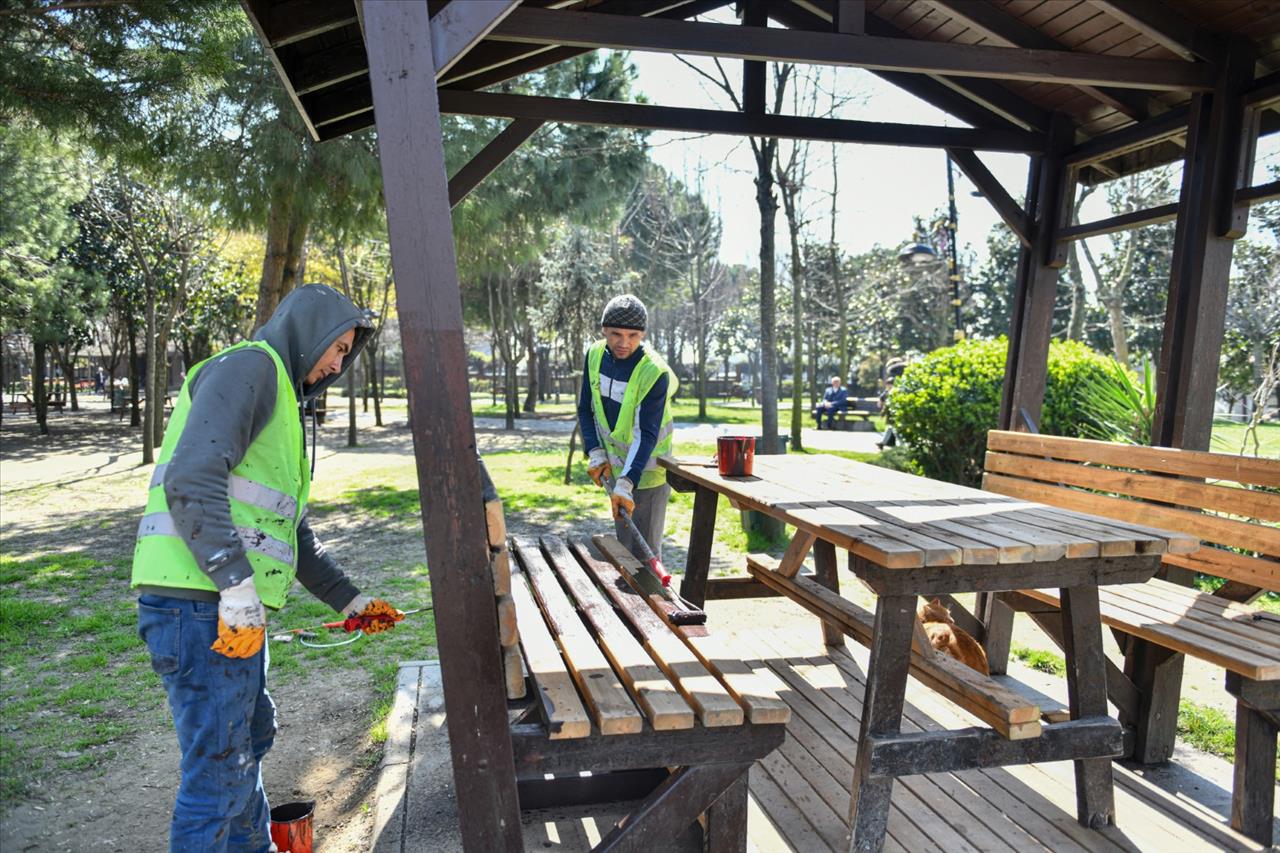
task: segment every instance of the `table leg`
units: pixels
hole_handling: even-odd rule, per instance
[[[1060,589],[1063,636],[1063,649],[1065,653],[1070,714],[1072,719],[1107,715],[1106,673],[1099,608],[1099,594],[1096,585]],[[1081,824],[1095,828],[1115,823],[1115,809],[1111,758],[1097,758],[1074,761],[1075,771],[1078,819]]]
[[[894,779],[890,777],[870,778],[870,753],[868,742],[870,735],[892,735],[900,732],[916,607],[916,595],[888,595],[878,598],[876,608],[852,792],[850,816],[851,832],[849,851],[880,851],[884,842]]]
[[[701,608],[705,602],[705,595],[719,494],[703,486],[698,486],[695,493],[690,539],[684,576],[680,592],[683,597]]]
[[[813,543],[813,551],[815,566],[815,582],[839,595],[838,563],[835,548],[832,543],[819,539]],[[845,641],[844,633],[836,623],[823,621],[822,626],[824,643],[828,646],[844,646]]]

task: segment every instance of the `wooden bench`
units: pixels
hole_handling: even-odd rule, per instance
[[[706,626],[676,627],[667,617],[669,609],[650,574],[612,537],[596,537],[593,542],[606,559],[595,557],[584,544],[546,535],[538,540],[519,537],[510,540],[510,597],[514,610],[513,634],[527,678],[508,678],[508,690],[513,699],[511,733],[521,808],[638,800],[632,812],[605,835],[595,850],[668,849],[702,818],[708,851],[743,851],[746,846],[747,774],[752,764],[782,744],[791,711],[769,684]],[[499,623],[504,623],[504,598],[499,596]]]
[[[1109,662],[1108,691],[1124,722],[1136,726],[1135,757],[1146,763],[1166,760],[1172,752],[1184,654],[1225,668],[1227,690],[1237,701],[1236,739],[1232,826],[1262,844],[1272,844],[1277,732],[1280,721],[1280,617],[1247,605],[1266,591],[1280,591],[1280,461],[993,430],[989,434],[983,486],[985,490],[1115,520],[1104,527],[1093,522],[1093,532],[1105,554],[1110,534],[1119,539],[1149,525],[1190,534],[1209,544],[1189,553],[1165,553],[1162,579],[1100,588],[1101,616],[1115,634],[1125,656],[1123,669]],[[1058,590],[1038,589],[999,596],[1014,610],[1026,612],[1061,645]],[[1214,593],[1201,592],[1175,581],[1190,581],[1193,572],[1226,580]],[[995,635],[1005,626],[991,626]]]

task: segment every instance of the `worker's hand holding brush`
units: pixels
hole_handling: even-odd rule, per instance
[[[635,502],[633,492],[634,487],[632,481],[625,477],[619,477],[616,482],[610,494],[612,512],[614,519],[622,519],[622,511],[628,516],[633,515],[635,508]]]
[[[588,475],[597,486],[602,486],[607,481],[612,479],[612,468],[607,453],[603,447],[596,447],[590,451],[588,458]]]
[[[379,633],[391,629],[406,616],[385,600],[359,595],[342,611],[347,620],[343,627],[349,632],[359,629],[366,634]]]

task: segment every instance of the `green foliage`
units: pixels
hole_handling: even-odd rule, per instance
[[[1011,648],[1012,655],[1030,668],[1053,675],[1062,676],[1067,672],[1064,658],[1057,654],[1045,650],[1035,649],[1014,643]]]
[[[1082,436],[1107,441],[1116,441],[1145,446],[1150,446],[1156,399],[1154,370],[1149,360],[1143,359],[1143,376],[1139,379],[1117,361],[1111,360],[1109,373],[1089,376],[1080,385],[1079,405],[1086,416]]]
[[[1002,338],[992,341],[969,340],[934,352],[907,367],[894,388],[890,400],[895,426],[909,453],[927,477],[968,485],[980,484],[987,432],[997,426],[1008,341]],[[1077,342],[1054,342],[1050,346],[1046,392],[1039,431],[1057,435],[1079,436],[1086,422],[1078,404],[1081,385],[1089,378],[1108,375],[1108,360]]]
[[[1230,760],[1234,760],[1235,746],[1235,722],[1220,710],[1184,699],[1179,704],[1177,727],[1178,736],[1190,745],[1205,752]]]

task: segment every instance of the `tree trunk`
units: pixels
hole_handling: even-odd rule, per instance
[[[141,427],[140,395],[141,377],[138,369],[139,353],[138,354],[136,320],[130,320],[127,325],[129,357],[127,371],[130,394],[130,427]]]
[[[803,280],[804,272],[800,254],[796,188],[792,186],[784,186],[782,190],[784,209],[787,222],[790,250],[790,274],[792,285],[792,320],[791,363],[793,375],[791,422],[790,429],[792,450],[802,450],[802,434],[804,411],[804,390],[802,378],[804,372],[803,355]],[[816,375],[809,380],[816,385]]]
[[[566,462],[564,481],[565,486],[571,483],[572,464],[576,446],[576,442],[580,427],[575,417],[575,422],[573,430],[571,434]]]
[[[375,333],[375,338],[367,345],[363,357],[368,394],[372,398],[375,416],[375,422],[376,426],[382,426],[381,400],[378,385],[377,362],[378,352]]]
[[[154,424],[156,401],[154,391],[157,368],[156,339],[156,296],[154,283],[149,282],[146,286],[145,329],[145,353],[146,363],[144,380],[147,384],[142,426],[143,436],[143,464],[153,464],[155,460],[154,453]]]
[[[1067,335],[1067,340],[1082,341],[1087,304],[1086,297],[1076,241],[1072,241],[1068,250],[1068,279],[1072,288],[1072,295]]]
[[[32,374],[33,382],[33,398],[36,420],[41,434],[46,436],[50,434],[47,423],[47,394],[45,382],[45,373],[47,357],[47,347],[44,343],[34,342],[34,357]]]
[[[848,383],[851,373],[849,350],[848,315],[842,270],[840,265],[839,250],[836,238],[837,218],[838,161],[836,144],[832,143],[832,186],[830,220],[829,249],[832,282],[837,314],[837,359],[842,380]],[[816,396],[816,348],[811,355],[815,370],[811,377],[811,388]],[[816,333],[810,337],[814,340],[810,345],[816,347]]]
[[[306,250],[306,240],[309,228],[309,222],[295,205],[292,213],[288,228],[280,294],[281,299],[293,289],[301,285],[305,272]]]
[[[535,413],[540,391],[539,384],[539,357],[534,333],[531,324],[527,324],[522,336],[528,362],[528,386],[523,405],[523,411],[527,413]]]
[[[777,140],[762,140],[758,142],[761,152],[757,157],[756,195],[760,219],[760,292],[762,439],[762,451],[766,454],[778,453],[778,414],[776,314],[775,218],[778,204],[773,189],[772,161]]]
[[[157,328],[156,343],[156,368],[149,392],[149,397],[154,391],[155,406],[152,424],[153,436],[153,445],[157,450],[162,443],[165,426],[165,405],[168,389],[168,374],[169,366],[167,354],[169,335],[169,323],[165,322]],[[168,316],[160,319],[168,321]]]
[[[71,412],[79,411],[74,365],[76,353],[72,352],[69,344],[64,347],[54,347],[54,351],[61,367],[63,374],[67,379],[68,387],[68,398]]]
[[[1122,300],[1117,298],[1103,300],[1108,316],[1110,330],[1113,341],[1113,347],[1116,360],[1126,368],[1130,367],[1124,313]]]
[[[254,327],[259,328],[266,323],[284,295],[284,273],[288,257],[290,230],[292,217],[293,195],[291,190],[273,195],[268,214],[263,265],[257,297],[257,307]]]
[[[348,424],[347,447],[357,447],[356,400],[355,401],[356,385],[355,375],[358,365],[353,365],[346,372],[346,394],[348,401]]]

